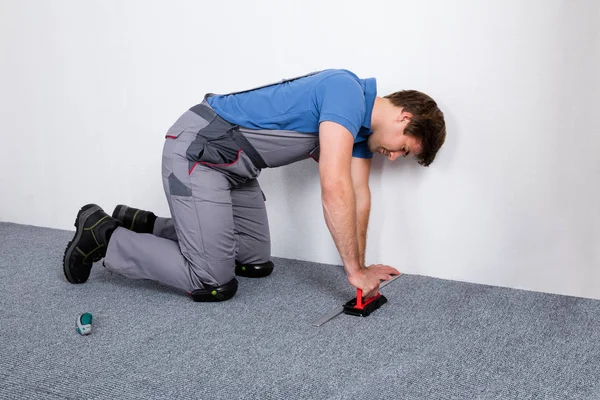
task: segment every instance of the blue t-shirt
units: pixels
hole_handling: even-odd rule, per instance
[[[233,124],[252,129],[289,130],[305,133],[313,133],[318,135],[320,122],[333,121],[347,128],[354,137],[353,157],[371,158],[372,154],[368,149],[367,140],[371,132],[371,116],[376,95],[376,82],[375,78],[361,79],[351,72],[346,70],[335,69],[323,71],[313,75],[245,92],[211,96],[207,100],[211,107],[224,119]]]

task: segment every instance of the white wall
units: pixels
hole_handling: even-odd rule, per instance
[[[600,298],[600,193],[599,128],[594,116],[600,105],[600,24],[600,4],[594,0],[468,1],[322,1],[284,2],[275,0],[210,2],[206,1],[40,0],[5,0],[0,3],[0,125],[3,133],[0,149],[0,220],[71,230],[77,208],[90,201],[109,209],[122,202],[164,213],[168,211],[161,186],[160,157],[164,132],[184,110],[200,101],[204,93],[237,90],[323,68],[349,68],[364,77],[378,77],[380,95],[408,87],[424,91],[436,98],[447,116],[448,141],[430,169],[405,160],[390,164],[377,157],[372,178],[373,205],[369,235],[368,262],[392,264],[404,272],[489,284]],[[316,162],[308,161],[263,173],[260,181],[268,198],[274,255],[330,263],[340,262],[322,218]]]

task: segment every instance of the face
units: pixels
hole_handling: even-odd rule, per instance
[[[415,138],[404,134],[404,130],[406,126],[410,121],[411,114],[403,112],[391,123],[373,132],[368,140],[368,144],[370,151],[384,155],[392,162],[400,156],[418,155],[422,149],[420,139]]]

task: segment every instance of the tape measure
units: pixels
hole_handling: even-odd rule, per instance
[[[84,313],[79,316],[77,322],[77,332],[82,335],[87,335],[91,333],[92,331],[92,314],[90,313]]]

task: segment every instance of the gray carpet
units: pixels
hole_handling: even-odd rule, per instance
[[[600,301],[523,291],[406,275],[381,290],[390,302],[367,319],[342,315],[319,328],[310,325],[316,318],[353,297],[355,291],[347,285],[341,267],[276,258],[277,269],[271,277],[263,279],[240,279],[240,289],[232,301],[216,304],[200,304],[174,290],[148,281],[131,281],[107,272],[100,264],[94,267],[88,284],[71,285],[64,279],[61,266],[63,249],[73,232],[0,222],[0,398],[33,399],[391,399],[600,399]],[[93,334],[84,337],[75,333],[76,316],[87,311],[94,314]]]

